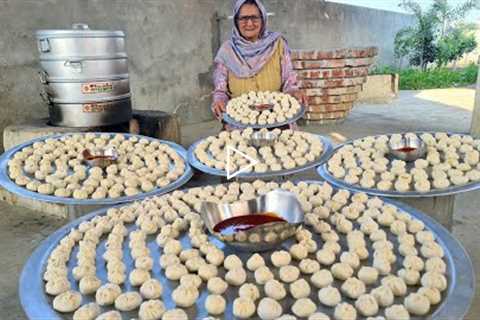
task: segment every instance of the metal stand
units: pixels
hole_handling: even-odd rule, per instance
[[[396,201],[402,202],[421,211],[434,219],[439,223],[443,225],[447,230],[452,231],[453,222],[453,218],[455,199],[455,195],[449,195],[445,196],[441,196],[427,197],[422,198],[416,197],[408,198],[410,197],[394,198],[389,198]]]

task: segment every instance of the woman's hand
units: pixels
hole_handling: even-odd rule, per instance
[[[212,110],[217,120],[221,120],[225,111],[226,104],[225,101],[220,100],[213,103],[212,108]]]
[[[304,106],[307,106],[308,104],[308,99],[304,92],[305,91],[299,90],[292,92],[291,95],[296,98],[299,102],[301,104]]]

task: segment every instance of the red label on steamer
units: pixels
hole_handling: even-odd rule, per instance
[[[89,83],[86,83],[82,84],[81,88],[82,94],[86,94],[108,93],[113,91],[113,83],[111,82],[93,82]]]
[[[82,111],[85,113],[97,113],[104,112],[113,107],[113,104],[111,103],[93,103],[89,104],[84,104],[83,107]]]

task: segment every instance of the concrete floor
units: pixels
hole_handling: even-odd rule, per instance
[[[474,90],[468,88],[414,91],[402,91],[398,99],[387,105],[357,105],[347,120],[340,124],[323,126],[311,125],[302,126],[301,130],[329,135],[335,142],[339,142],[368,135],[404,131],[408,130],[417,131],[425,130],[467,133],[469,130],[473,105]],[[17,283],[23,265],[34,249],[44,239],[67,221],[44,216],[41,213],[13,206],[0,202],[0,251],[2,258],[0,262],[0,287],[0,319],[25,319],[17,294]],[[480,191],[457,196],[455,204],[454,224],[453,233],[463,244],[469,253],[476,269],[480,271],[480,252],[476,247],[477,241],[480,241],[480,220],[476,217],[480,204]],[[182,127],[182,141],[185,146],[202,137],[216,133],[221,128],[215,121]],[[475,320],[480,318],[480,297],[478,289],[471,309],[465,319]],[[203,177],[197,177],[189,184],[194,185],[204,182]],[[315,178],[314,173],[310,172],[302,176]],[[215,182],[220,180],[209,177],[208,181]]]

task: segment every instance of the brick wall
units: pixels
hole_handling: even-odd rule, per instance
[[[369,47],[365,48],[352,48],[324,51],[326,50],[293,50],[292,55],[293,65],[298,75],[300,86],[308,98],[308,104],[305,119],[313,121],[326,122],[343,120],[349,113],[358,97],[358,93],[362,90],[362,86],[365,82],[368,74],[368,68],[373,64],[378,52],[377,47]]]

